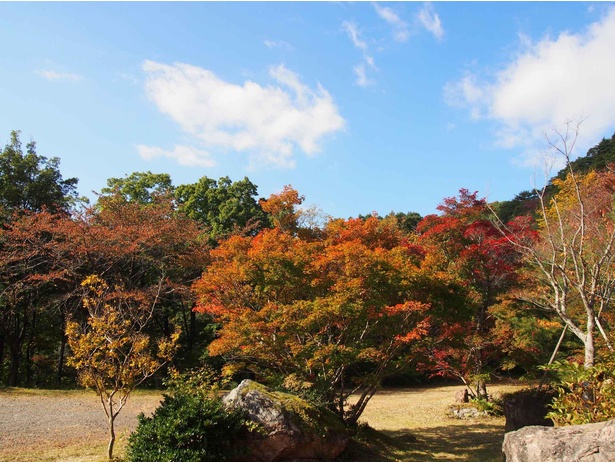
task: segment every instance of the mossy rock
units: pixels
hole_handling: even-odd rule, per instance
[[[347,446],[349,437],[343,424],[332,411],[319,408],[301,398],[291,394],[272,390],[261,384],[250,380],[244,380],[240,385],[223,398],[224,403],[229,407],[240,410],[257,425],[258,431],[252,432],[243,443],[251,449],[250,456],[244,460],[275,462],[287,460],[331,460],[338,456]]]

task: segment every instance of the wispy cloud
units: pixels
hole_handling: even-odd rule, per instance
[[[263,42],[266,47],[271,49],[278,48],[290,51],[294,50],[293,46],[288,43],[288,42],[281,40],[276,41],[272,40],[264,40],[264,42]]]
[[[175,145],[172,151],[165,150],[161,148],[144,145],[137,145],[136,147],[141,157],[146,160],[152,160],[159,157],[164,157],[176,160],[180,165],[205,167],[208,168],[218,165],[209,152],[185,145]]]
[[[298,150],[310,156],[318,152],[323,138],[344,128],[345,120],[339,113],[331,95],[320,85],[313,89],[302,82],[297,74],[282,65],[269,68],[269,75],[275,84],[261,85],[252,81],[247,81],[240,85],[224,81],[215,75],[212,71],[184,63],[164,64],[146,60],[142,67],[146,75],[145,89],[149,98],[161,112],[168,115],[179,124],[183,131],[194,137],[195,143],[206,150],[182,147],[169,152],[148,147],[141,149],[141,155],[173,157],[186,164],[194,165],[211,162],[214,154],[230,150],[249,153],[252,164],[262,165],[266,164],[289,168],[295,165],[295,155]]]
[[[423,5],[417,16],[419,21],[425,29],[426,29],[436,37],[436,39],[441,40],[444,35],[444,30],[439,16],[436,12],[432,4],[428,2]]]
[[[43,77],[48,80],[55,81],[63,81],[76,82],[82,80],[83,77],[80,75],[72,73],[61,73],[51,70],[36,70],[35,73]]]
[[[342,26],[355,47],[362,51],[362,62],[352,68],[356,78],[355,83],[361,87],[365,87],[374,84],[375,82],[367,77],[367,69],[377,70],[373,57],[368,54],[368,46],[366,42],[361,39],[358,27],[354,22],[344,21]]]
[[[356,80],[355,83],[360,86],[365,87],[374,84],[373,80],[368,79],[366,69],[365,63],[362,62],[354,67],[353,70],[356,76]]]
[[[393,32],[393,36],[396,41],[403,42],[407,41],[409,37],[409,31],[408,24],[404,21],[390,8],[382,6],[374,2],[374,7],[379,17],[386,21],[390,25],[392,26]]]
[[[486,118],[499,122],[500,126],[496,134],[497,143],[503,147],[519,148],[524,152],[522,162],[533,165],[538,160],[536,154],[545,144],[544,135],[562,127],[569,120],[577,121],[587,116],[581,127],[581,137],[578,144],[580,154],[590,147],[598,137],[611,134],[615,128],[613,109],[615,105],[615,89],[612,78],[615,72],[615,8],[611,8],[601,20],[590,25],[585,31],[575,34],[563,32],[554,38],[547,37],[535,42],[526,37],[521,40],[521,50],[497,72],[479,77],[478,73],[468,73],[458,81],[449,83],[445,88],[445,97],[449,104],[466,108],[474,118]]]

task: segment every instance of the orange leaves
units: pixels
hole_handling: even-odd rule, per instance
[[[348,378],[343,371],[361,364],[366,370],[361,370],[362,379],[374,384],[398,367],[401,356],[409,354],[413,344],[427,333],[426,312],[430,305],[416,301],[417,248],[411,248],[392,220],[379,221],[375,217],[364,220],[332,220],[319,232],[309,236],[293,235],[280,228],[264,231],[253,237],[229,238],[211,253],[212,263],[193,287],[199,298],[198,310],[211,314],[222,326],[218,337],[209,347],[210,354],[224,355],[228,359],[240,362],[255,372],[267,376],[274,374],[290,375],[303,383],[319,384],[328,390],[340,388],[340,380],[359,381],[359,377]],[[294,203],[295,194],[287,189],[284,194],[291,198],[285,203]]]
[[[299,215],[295,207],[299,205],[304,201],[304,196],[299,196],[298,192],[290,185],[286,185],[281,193],[277,194],[273,194],[266,200],[261,200],[260,204],[263,210],[271,216],[275,227],[285,232],[294,232],[297,228],[297,222]]]

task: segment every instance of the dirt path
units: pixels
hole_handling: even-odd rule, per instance
[[[62,449],[87,445],[105,446],[108,437],[105,416],[97,396],[93,392],[75,391],[49,392],[43,391],[0,391],[0,461],[28,460],[20,458],[26,453],[34,453],[32,460],[54,460],[44,458],[51,452],[58,452],[57,460],[62,460]],[[116,421],[117,433],[122,440],[136,427],[138,413],[150,414],[160,402],[161,396],[157,393],[137,393],[130,397],[127,405],[121,412]]]

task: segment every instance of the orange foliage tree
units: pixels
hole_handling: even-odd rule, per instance
[[[66,342],[64,331],[66,319],[81,305],[81,283],[89,274],[97,274],[113,286],[119,286],[148,298],[155,306],[149,328],[159,336],[169,338],[173,331],[173,323],[182,323],[187,345],[194,330],[193,296],[190,288],[192,281],[199,277],[207,261],[209,248],[200,241],[201,232],[196,222],[175,212],[172,199],[161,195],[147,205],[127,201],[118,194],[101,198],[98,205],[79,214],[52,214],[46,211],[24,213],[4,225],[0,231],[0,361],[3,357],[4,344],[9,352],[9,384],[15,385],[24,374],[20,371],[25,356],[27,384],[32,357],[46,345],[36,337],[44,334],[59,347],[46,355],[58,352],[56,384],[60,384],[63,372]]]
[[[289,388],[310,393],[322,400],[348,424],[355,423],[380,385],[383,378],[398,371],[407,364],[413,346],[425,333],[428,327],[427,306],[415,297],[415,277],[418,262],[415,248],[406,242],[392,220],[379,222],[375,217],[364,220],[334,220],[329,222],[318,236],[312,233],[306,239],[284,220],[277,220],[278,227],[263,231],[254,237],[232,236],[211,253],[212,262],[194,288],[198,296],[198,310],[209,314],[222,324],[218,337],[209,347],[211,354],[224,356],[228,362],[228,372],[246,368],[266,380],[277,380]],[[267,204],[285,203],[284,197],[291,197],[290,204],[297,204],[298,195],[287,187],[280,197],[272,197],[262,207],[267,210]],[[358,400],[349,406],[348,397],[360,389]]]

